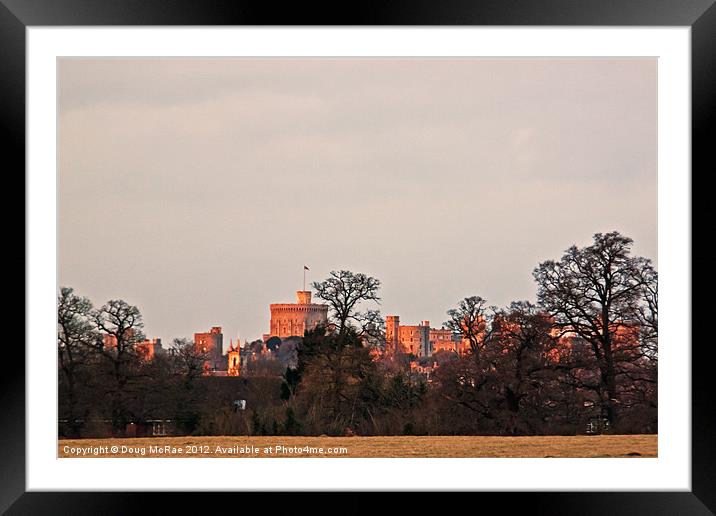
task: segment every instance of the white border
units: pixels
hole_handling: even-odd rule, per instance
[[[35,490],[324,489],[609,490],[690,490],[690,341],[690,29],[686,27],[662,28],[421,28],[58,28],[30,27],[27,34],[28,108],[27,187],[28,191],[27,368],[27,490]],[[57,56],[657,56],[659,60],[659,148],[658,241],[661,305],[661,331],[659,405],[659,457],[655,459],[146,459],[56,459],[56,387],[55,350],[56,248],[56,60]]]

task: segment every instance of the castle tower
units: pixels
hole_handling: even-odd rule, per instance
[[[399,316],[390,315],[386,317],[386,347],[385,352],[389,355],[397,353],[400,349],[399,329],[400,325]]]
[[[285,338],[294,336],[303,337],[305,331],[313,329],[320,325],[326,325],[328,321],[328,305],[324,304],[312,303],[310,291],[302,290],[297,292],[297,303],[293,304],[288,303],[274,304],[270,305],[271,320],[270,321],[270,332],[264,335],[264,340],[275,336],[281,338]]]
[[[421,321],[419,328],[420,330],[420,344],[418,356],[430,356],[432,353],[430,338],[430,324],[428,320],[424,321]]]
[[[240,376],[240,350],[239,341],[237,341],[237,345],[234,349],[232,342],[230,340],[230,345],[229,349],[227,353],[228,366],[227,371],[227,376]]]
[[[216,326],[211,328],[209,332],[194,334],[194,345],[196,352],[208,355],[205,365],[205,370],[218,370],[223,369],[223,336],[221,327]]]

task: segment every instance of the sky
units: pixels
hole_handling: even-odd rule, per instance
[[[293,302],[302,285],[304,264],[308,266],[307,282],[325,279],[331,270],[345,269],[377,277],[381,283],[379,308],[384,315],[399,315],[404,325],[428,320],[437,328],[447,319],[446,312],[466,296],[479,295],[498,307],[515,300],[535,300],[536,288],[531,272],[542,260],[559,258],[570,245],[588,246],[594,233],[616,230],[634,239],[633,253],[657,261],[657,59],[487,58],[287,58],[103,59],[65,58],[58,60],[58,273],[60,286],[69,286],[99,307],[109,299],[123,299],[141,309],[147,336],[171,340],[222,325],[226,349],[230,339],[255,340],[269,330],[269,303]]]

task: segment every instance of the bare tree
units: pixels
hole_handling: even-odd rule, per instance
[[[208,357],[208,353],[199,351],[192,340],[185,338],[175,338],[169,351],[170,355],[174,362],[176,368],[176,372],[182,379],[185,386],[190,386],[196,378],[202,377],[204,364]]]
[[[376,311],[370,309],[365,313],[358,311],[358,306],[365,301],[373,301],[377,303],[381,300],[377,293],[381,285],[379,280],[361,273],[355,273],[346,270],[330,271],[329,278],[321,282],[312,283],[318,297],[326,301],[329,305],[339,333],[344,335],[349,327],[357,327],[358,331],[367,331],[374,326],[376,318]]]
[[[109,363],[113,382],[109,391],[113,426],[118,430],[122,429],[127,416],[125,403],[127,384],[141,362],[135,346],[144,340],[142,316],[137,307],[129,304],[122,300],[110,300],[99,309],[93,312],[93,317],[97,330],[103,333],[103,339],[98,342],[96,346],[98,351]]]
[[[554,395],[559,388],[557,376],[566,374],[565,368],[555,362],[551,352],[555,347],[555,340],[551,334],[552,327],[551,316],[533,304],[525,301],[511,303],[507,309],[488,308],[484,299],[475,296],[463,300],[458,307],[448,312],[452,319],[444,324],[470,342],[471,354],[437,368],[433,387],[448,407],[444,417],[451,421],[462,418],[463,431],[514,435],[539,433],[552,424],[559,409],[560,397]]]
[[[495,315],[492,326],[491,350],[489,359],[495,364],[494,373],[499,383],[499,391],[504,407],[501,424],[506,433],[535,433],[537,426],[550,412],[558,397],[550,388],[556,374],[567,369],[557,362],[562,358],[557,340],[552,335],[553,326],[550,316],[543,310],[528,301],[511,302],[507,309],[498,310]]]
[[[59,366],[67,382],[67,407],[69,424],[73,431],[77,431],[76,415],[78,376],[82,368],[86,366],[92,347],[98,342],[98,335],[91,321],[92,305],[88,298],[77,296],[72,288],[62,287],[58,299],[58,358]]]
[[[649,360],[657,361],[658,353],[658,273],[651,267],[646,267],[641,270],[643,285],[643,303],[639,304],[637,318],[640,325],[641,337],[644,347],[645,354]]]
[[[555,319],[555,323],[563,332],[576,334],[590,344],[599,372],[601,397],[608,421],[613,425],[617,419],[618,390],[617,381],[619,360],[628,360],[631,354],[618,348],[621,336],[630,334],[639,324],[640,308],[643,304],[646,279],[652,269],[651,262],[647,258],[629,256],[633,240],[616,232],[594,234],[592,245],[580,249],[575,246],[570,247],[559,261],[548,260],[540,264],[532,273],[538,285],[538,301]]]
[[[450,319],[444,323],[445,327],[460,335],[464,339],[468,341],[473,355],[477,360],[487,340],[488,328],[488,309],[485,300],[479,296],[472,296],[464,299],[459,303],[458,307],[448,310],[447,313]]]
[[[355,329],[349,327],[342,333],[326,333],[325,328],[320,328],[307,332],[298,350],[297,386],[294,391],[298,398],[298,403],[309,427],[318,433],[340,434],[348,428],[354,431],[360,426],[359,421],[370,417],[372,392],[370,388],[376,367],[370,356],[370,350],[362,345]]]
[[[366,310],[360,317],[360,326],[357,330],[357,335],[365,345],[381,349],[385,344],[385,320],[382,316],[379,310]]]

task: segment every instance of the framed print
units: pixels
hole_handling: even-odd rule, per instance
[[[713,279],[694,250],[710,219],[692,212],[709,190],[698,183],[713,166],[711,153],[716,8],[708,1],[611,5],[550,1],[520,5],[447,3],[439,8],[378,6],[351,19],[329,12],[269,12],[251,5],[174,4],[170,6],[3,1],[3,122],[8,152],[26,172],[26,347],[9,346],[4,392],[4,507],[10,514],[57,512],[89,513],[159,508],[165,498],[93,491],[223,491],[223,497],[268,491],[469,491],[515,509],[549,504],[549,513],[711,514],[716,505],[711,490],[714,424],[707,378],[711,355],[703,330],[710,304],[694,294],[709,292]],[[373,503],[363,494],[355,508]]]

